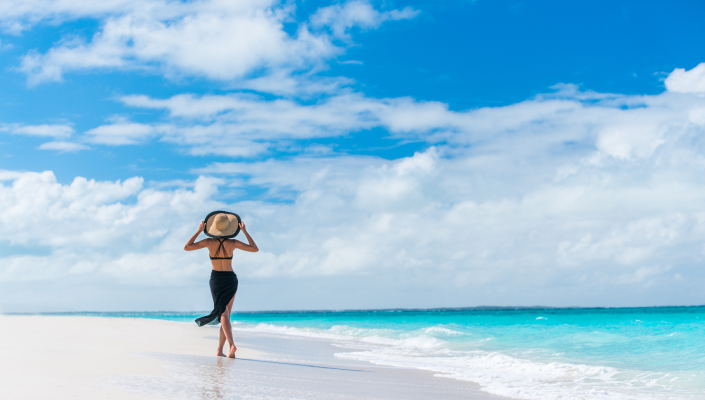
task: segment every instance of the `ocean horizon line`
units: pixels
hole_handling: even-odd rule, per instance
[[[485,306],[418,308],[390,308],[368,309],[327,309],[295,310],[268,310],[246,311],[233,311],[232,314],[269,314],[322,313],[383,313],[406,312],[410,313],[417,312],[451,312],[474,311],[534,311],[549,310],[553,311],[564,310],[618,310],[684,308],[698,308],[705,307],[705,305],[671,305],[649,306],[632,306],[626,307],[620,306],[586,307],[574,306],[564,307],[542,306]],[[141,314],[146,315],[173,314],[189,314],[208,313],[208,310],[183,311],[169,311],[62,311],[40,312],[0,312],[0,315],[45,315],[49,316],[66,315],[94,315],[98,316],[109,315]]]

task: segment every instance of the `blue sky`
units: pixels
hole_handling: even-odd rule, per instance
[[[260,258],[244,257],[240,275],[259,289],[241,303],[244,309],[473,306],[479,304],[616,305],[701,304],[705,301],[696,285],[705,277],[698,267],[703,262],[700,144],[705,116],[703,105],[705,56],[702,2],[510,1],[243,1],[238,3],[116,0],[99,4],[78,0],[60,3],[36,0],[0,5],[0,164],[5,227],[0,236],[0,287],[15,288],[0,296],[0,310],[80,309],[85,298],[63,296],[61,303],[23,298],[19,286],[40,282],[58,293],[88,282],[96,288],[94,309],[203,309],[209,299],[197,290],[208,262],[179,250],[202,214],[216,207],[237,210],[251,221],[253,236],[262,238]],[[282,288],[290,279],[316,293],[291,304]],[[335,295],[351,281],[378,289],[353,289],[348,296]],[[157,293],[193,292],[175,305]],[[119,301],[105,293],[156,293]],[[21,271],[26,263],[44,266],[35,276]],[[42,225],[52,227],[54,238],[40,234]],[[423,297],[408,294],[423,287]],[[424,233],[413,233],[416,220]]]
[[[557,83],[575,83],[585,90],[626,94],[657,94],[664,90],[663,79],[676,67],[691,69],[703,60],[703,47],[699,40],[705,36],[705,27],[697,21],[704,6],[699,2],[674,2],[665,7],[662,2],[587,2],[572,5],[557,1],[544,1],[533,4],[511,1],[466,1],[385,3],[382,9],[410,6],[421,12],[414,20],[389,23],[375,29],[353,28],[354,41],[345,52],[327,64],[319,76],[344,77],[354,80],[348,87],[376,98],[409,96],[418,100],[445,102],[453,111],[518,103],[548,90]],[[68,37],[77,36],[88,40],[101,28],[99,21],[87,18],[58,24],[45,21],[18,35],[3,34],[2,77],[0,119],[6,123],[39,124],[67,122],[79,133],[98,126],[116,114],[144,122],[159,120],[163,113],[141,111],[122,106],[115,98],[129,94],[148,94],[154,97],[167,97],[181,93],[210,94],[230,93],[226,83],[190,76],[168,79],[157,71],[91,70],[65,74],[63,82],[47,82],[28,88],[27,76],[18,70],[22,57],[31,51],[44,52]],[[101,148],[79,154],[51,154],[35,151],[42,139],[16,137],[7,139],[1,167],[6,169],[53,170],[62,182],[69,182],[78,175],[96,179],[120,179],[135,174],[157,180],[182,178],[192,168],[209,163],[212,157],[182,157],[177,149],[151,142],[128,148]],[[408,156],[423,148],[424,144],[401,145],[398,140],[385,140],[385,131],[351,132],[344,138],[336,138],[335,143],[345,153],[378,155],[390,159]],[[301,21],[329,2],[296,2],[296,17]],[[303,101],[315,102],[319,95]],[[289,31],[295,31],[296,23],[292,22]],[[358,60],[361,64],[340,64]]]

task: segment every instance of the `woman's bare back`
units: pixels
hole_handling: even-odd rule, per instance
[[[236,240],[228,239],[222,241],[222,248],[221,245],[221,241],[216,239],[209,238],[204,240],[208,242],[207,245],[210,257],[220,257],[220,259],[211,259],[212,267],[213,271],[233,271],[232,264],[232,259],[234,251],[237,247],[235,242],[237,242]],[[222,257],[232,257],[229,259]]]

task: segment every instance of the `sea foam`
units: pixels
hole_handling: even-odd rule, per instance
[[[702,391],[689,389],[688,382],[694,378],[695,374],[648,372],[594,365],[577,364],[562,362],[540,362],[515,354],[511,355],[496,351],[470,350],[458,350],[448,341],[468,334],[438,325],[408,332],[391,329],[376,329],[336,325],[328,329],[286,326],[260,323],[255,325],[239,324],[232,329],[246,331],[332,341],[337,347],[352,350],[334,354],[340,358],[366,361],[379,365],[427,370],[436,372],[436,376],[476,382],[485,392],[522,399],[569,400],[634,400],[701,399]],[[490,338],[477,337],[473,340],[484,341]]]

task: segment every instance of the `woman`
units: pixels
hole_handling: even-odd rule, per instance
[[[212,265],[211,277],[209,282],[214,303],[214,308],[210,315],[196,319],[196,323],[200,326],[210,323],[216,319],[221,323],[219,346],[217,352],[217,356],[225,357],[223,350],[226,339],[230,346],[228,357],[235,358],[236,347],[233,340],[230,319],[231,311],[238,284],[237,277],[232,268],[233,250],[238,249],[250,252],[258,252],[258,247],[246,230],[245,224],[239,221],[238,217],[232,213],[220,212],[209,217],[199,225],[198,231],[193,235],[185,245],[184,250],[191,251],[203,248],[208,248]],[[229,238],[235,236],[238,232],[238,227],[246,236],[248,244]],[[205,230],[212,237],[194,243],[199,234]]]

